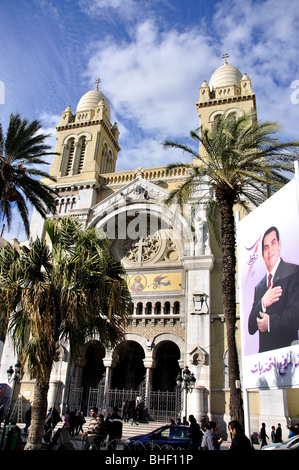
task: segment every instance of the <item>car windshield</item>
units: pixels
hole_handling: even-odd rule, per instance
[[[297,444],[298,444],[299,440],[299,436],[298,434],[297,438],[291,439],[288,444],[288,447],[291,447]]]
[[[167,428],[161,429],[160,429],[152,433],[152,438],[155,439],[161,439],[168,438],[170,434],[170,427]]]

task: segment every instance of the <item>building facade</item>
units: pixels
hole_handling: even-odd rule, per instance
[[[49,392],[48,407],[56,406],[62,414],[68,406],[82,409],[86,415],[95,402],[105,411],[116,401],[119,405],[126,399],[139,399],[145,404],[152,419],[167,419],[192,413],[199,420],[204,413],[217,421],[219,428],[225,430],[229,417],[228,411],[229,399],[226,337],[221,298],[221,252],[209,235],[204,197],[207,188],[202,185],[197,187],[181,212],[175,205],[166,205],[165,200],[172,189],[183,182],[187,175],[187,168],[175,169],[168,172],[166,167],[148,168],[139,167],[130,171],[116,172],[116,165],[120,147],[118,126],[110,122],[110,104],[98,87],[98,80],[94,89],[81,96],[74,114],[69,105],[62,113],[61,120],[57,127],[57,147],[50,173],[57,181],[44,180],[58,191],[56,217],[74,216],[80,219],[84,227],[97,227],[100,236],[104,232],[112,242],[114,254],[125,267],[134,309],[125,326],[125,342],[114,351],[105,349],[98,341],[86,342],[79,360],[71,358],[67,344],[61,347],[60,359],[53,368]],[[209,82],[203,81],[196,106],[200,126],[207,127],[222,113],[233,113],[237,116],[256,110],[255,97],[251,87],[251,80],[226,61],[213,74]],[[292,396],[285,391],[276,391],[276,411],[268,410],[269,417],[284,423],[293,412]],[[176,387],[176,378],[186,365],[197,379],[193,391],[184,397]],[[252,427],[259,429],[264,399],[259,393],[251,393]],[[5,373],[14,360],[12,347],[8,337],[2,351],[0,382],[5,383]],[[33,383],[25,372],[14,393],[21,394],[27,405],[33,398]],[[31,238],[44,237],[43,221],[35,211],[31,225]]]

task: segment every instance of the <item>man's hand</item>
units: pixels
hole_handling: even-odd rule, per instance
[[[263,333],[268,331],[269,319],[269,315],[265,313],[261,312],[259,312],[261,318],[257,318],[257,325],[260,332]]]
[[[262,299],[262,304],[264,309],[265,309],[270,306],[274,303],[277,302],[282,294],[282,288],[279,286],[276,287],[268,289]]]

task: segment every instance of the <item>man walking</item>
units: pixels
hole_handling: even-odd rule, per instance
[[[116,405],[114,408],[113,406],[113,411],[109,419],[108,420],[108,431],[109,439],[108,450],[115,450],[116,448],[117,442],[122,436],[122,429],[123,425],[122,420],[119,414],[118,413],[118,408]]]

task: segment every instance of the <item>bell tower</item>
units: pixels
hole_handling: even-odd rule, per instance
[[[212,124],[219,115],[226,114],[235,114],[237,118],[244,114],[255,113],[256,109],[255,93],[252,92],[251,84],[251,80],[246,73],[242,74],[237,68],[229,64],[227,60],[229,56],[225,51],[222,57],[224,60],[224,64],[215,70],[210,79],[209,83],[205,80],[201,86],[199,100],[196,104],[199,118],[199,127],[210,129]],[[201,155],[203,151],[200,147],[199,151]]]
[[[57,127],[56,149],[52,165],[49,173],[56,178],[56,183],[46,179],[42,181],[55,188],[59,195],[57,199],[57,216],[64,216],[68,213],[73,214],[79,212],[81,218],[88,214],[89,209],[98,202],[97,197],[100,186],[100,179],[102,174],[114,172],[115,170],[117,157],[120,150],[119,141],[119,132],[116,122],[112,125],[110,121],[110,105],[104,94],[99,89],[100,79],[96,79],[95,88],[82,96],[78,103],[74,115],[69,105],[62,113],[61,120]]]

